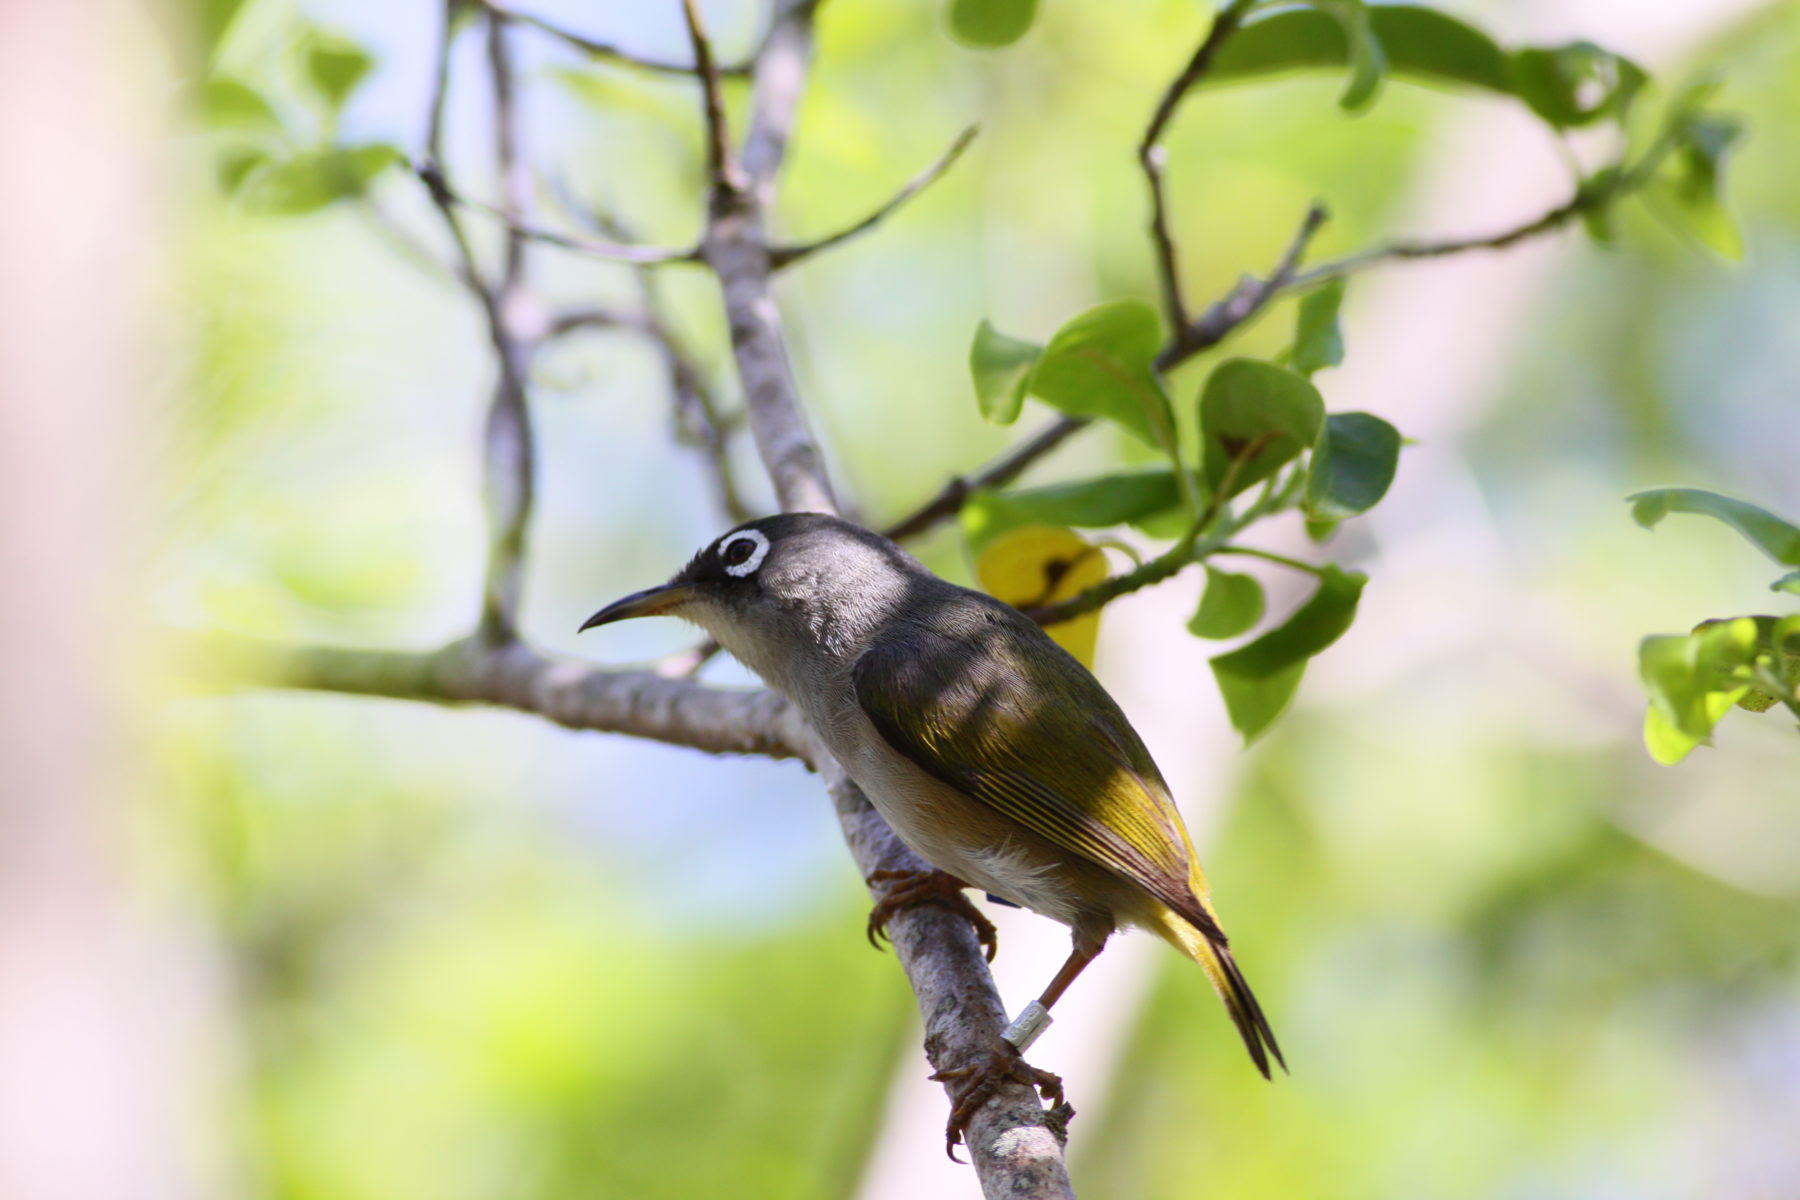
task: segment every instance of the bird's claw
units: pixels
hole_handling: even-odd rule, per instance
[[[973,1065],[940,1070],[929,1077],[933,1081],[951,1085],[952,1110],[946,1126],[946,1154],[954,1161],[960,1162],[955,1153],[956,1146],[963,1142],[967,1125],[986,1102],[1007,1082],[1020,1083],[1033,1088],[1051,1108],[1062,1128],[1074,1113],[1066,1104],[1061,1077],[1028,1064],[1016,1048],[1002,1039],[988,1056]]]
[[[867,933],[870,943],[878,948],[889,921],[903,909],[922,903],[938,904],[963,917],[971,924],[989,962],[993,961],[997,953],[997,929],[964,893],[965,882],[942,871],[883,870],[872,873],[866,881],[872,886],[885,885],[869,916]]]

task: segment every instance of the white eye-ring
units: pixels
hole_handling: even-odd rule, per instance
[[[745,529],[733,535],[721,545],[718,554],[727,574],[737,577],[747,577],[761,565],[770,547],[769,539],[760,531],[753,529]]]

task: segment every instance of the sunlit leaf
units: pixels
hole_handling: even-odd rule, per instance
[[[1785,566],[1800,567],[1800,528],[1756,505],[1700,489],[1666,488],[1639,492],[1627,498],[1633,505],[1633,518],[1646,529],[1654,528],[1668,513],[1677,512],[1710,516],[1731,526],[1777,563]]]
[[[1315,518],[1340,519],[1364,512],[1380,501],[1390,487],[1396,472],[1402,437],[1390,423],[1371,414],[1357,412],[1329,415],[1314,453],[1306,491],[1306,511]]]
[[[1747,665],[1756,653],[1756,621],[1746,618],[1719,622],[1687,636],[1664,635],[1645,638],[1639,645],[1639,674],[1651,701],[1670,727],[1697,741],[1704,741],[1720,718],[1744,694],[1748,686]]]
[[[1199,403],[1204,475],[1210,487],[1222,487],[1234,459],[1248,454],[1233,476],[1229,492],[1232,496],[1255,484],[1315,444],[1324,420],[1324,402],[1311,383],[1294,372],[1259,359],[1230,359],[1216,367],[1203,388]]]
[[[1153,446],[1167,450],[1174,441],[1173,413],[1152,365],[1164,341],[1161,322],[1154,309],[1142,300],[1126,299],[1100,305],[1068,321],[1051,339],[1027,382],[1029,392],[1067,414],[1110,419]]]
[[[979,406],[984,418],[1005,426],[1016,421],[1022,408],[1027,380],[1043,351],[1037,344],[1011,337],[1000,332],[984,318],[979,324],[970,350],[970,367]]]
[[[1304,295],[1299,304],[1294,341],[1286,359],[1287,365],[1300,374],[1310,377],[1315,371],[1340,364],[1345,356],[1340,324],[1340,312],[1347,285],[1346,279],[1337,278]]]
[[[1213,639],[1233,638],[1247,632],[1261,619],[1265,610],[1265,595],[1260,583],[1254,576],[1222,571],[1208,565],[1206,569],[1206,583],[1198,609],[1187,625],[1189,632],[1198,637]]]
[[[1646,705],[1643,729],[1643,739],[1647,750],[1653,759],[1661,765],[1675,765],[1701,743],[1701,739],[1692,737],[1673,726],[1660,708],[1654,704]]]
[[[1024,610],[1071,598],[1107,579],[1108,570],[1104,552],[1069,529],[1038,525],[1016,528],[990,540],[977,556],[976,570],[980,588],[997,598]],[[1044,628],[1046,632],[1073,656],[1092,669],[1100,615],[1098,611]]]
[[[1307,659],[1333,644],[1352,624],[1367,576],[1327,565],[1313,596],[1280,626],[1241,647],[1211,659],[1211,666],[1234,727],[1250,742],[1260,735],[1286,706],[1297,689]]]
[[[1800,571],[1795,571],[1782,576],[1769,586],[1772,591],[1781,591],[1800,596]]]
[[[989,49],[1004,47],[1018,40],[1029,30],[1035,16],[1037,0],[950,0],[946,12],[946,24],[957,41],[976,48]]]
[[[1180,501],[1179,487],[1172,470],[1160,470],[1117,474],[1039,488],[1005,492],[982,489],[974,493],[963,506],[960,519],[966,536],[977,551],[998,534],[1025,525],[1041,525],[1101,528],[1124,524],[1176,506]]]

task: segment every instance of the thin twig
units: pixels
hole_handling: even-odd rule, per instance
[[[696,73],[696,65],[689,63],[677,63],[626,51],[616,45],[570,31],[539,16],[518,11],[496,0],[478,0],[488,9],[505,13],[517,23],[529,26],[584,53],[590,57],[618,65],[655,73],[692,78]],[[724,78],[743,78],[749,75],[749,65],[745,63],[720,64],[715,70]]]
[[[1291,286],[1297,285],[1295,273],[1308,246],[1329,216],[1323,206],[1315,203],[1310,208],[1273,270],[1263,278],[1245,277],[1223,297],[1211,305],[1192,323],[1178,330],[1156,360],[1157,369],[1167,370],[1218,344],[1261,311],[1273,298]]]
[[[695,71],[701,81],[708,156],[708,176],[713,193],[736,193],[744,184],[732,150],[729,126],[725,112],[720,76],[714,55],[699,14],[696,0],[682,0],[683,15],[694,53]]]
[[[491,13],[488,19],[487,55],[494,110],[494,150],[508,227],[500,275],[484,308],[490,316],[491,332],[501,369],[484,431],[484,495],[489,521],[489,545],[480,632],[491,640],[510,640],[516,636],[526,543],[535,493],[536,454],[526,395],[526,378],[534,344],[517,329],[516,320],[525,286],[526,244],[520,231],[529,201],[529,179],[521,151],[517,89],[505,18]]]
[[[441,194],[446,203],[494,218],[506,228],[509,236],[555,246],[598,258],[642,266],[699,262],[700,254],[698,247],[663,247],[630,245],[571,234],[534,225],[501,209],[466,196],[451,187],[436,159],[414,164],[414,169],[436,196]]]
[[[966,476],[954,477],[944,485],[935,497],[882,531],[894,541],[902,541],[919,535],[956,515],[970,496],[978,489],[1002,487],[1013,481],[1032,465],[1090,422],[1086,418],[1063,415],[1025,442],[1011,448],[986,466]]]
[[[915,176],[899,191],[882,205],[853,225],[820,239],[804,244],[772,246],[770,251],[771,263],[777,270],[868,232],[948,172],[977,135],[978,127],[971,125],[962,131],[946,152],[936,161]]]
[[[1182,99],[1209,68],[1216,54],[1249,12],[1255,0],[1234,0],[1218,14],[1186,67],[1163,93],[1138,147],[1138,159],[1148,182],[1152,204],[1152,234],[1157,253],[1158,273],[1164,299],[1165,312],[1173,330],[1185,329],[1190,322],[1181,290],[1178,255],[1168,217],[1168,204],[1163,176],[1164,154],[1159,142]]]

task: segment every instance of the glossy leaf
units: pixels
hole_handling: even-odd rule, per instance
[[[976,568],[980,588],[997,598],[1024,610],[1068,599],[1104,581],[1109,571],[1103,551],[1068,529],[1036,525],[1013,529],[991,540],[977,555]],[[1091,669],[1093,665],[1100,615],[1098,611],[1044,628],[1057,643]]]
[[[1163,343],[1162,324],[1154,309],[1142,300],[1128,299],[1106,303],[1077,316],[1059,329],[1046,347],[1027,384],[1029,392],[1067,414],[1110,419],[1153,446],[1167,450],[1174,445],[1174,414],[1152,364]]]
[[[991,49],[1007,46],[1021,38],[1029,29],[1035,17],[1037,0],[950,0],[946,13],[946,22],[951,33],[959,41],[971,47]]]
[[[1586,126],[1606,116],[1622,120],[1636,96],[1648,80],[1646,74],[1630,60],[1586,41],[1556,47],[1515,50],[1508,62],[1508,76],[1515,93],[1541,118],[1558,129]]]
[[[1371,414],[1355,412],[1328,416],[1314,453],[1306,491],[1305,509],[1312,518],[1341,519],[1367,511],[1384,497],[1395,476],[1401,444],[1399,432],[1388,422]]]
[[[1230,359],[1216,367],[1202,389],[1199,408],[1204,476],[1211,488],[1222,487],[1235,457],[1249,454],[1233,477],[1229,493],[1233,496],[1265,478],[1315,444],[1324,421],[1324,403],[1316,388],[1301,375],[1267,362],[1250,359]]]
[[[1505,54],[1491,38],[1474,27],[1432,9],[1407,5],[1368,5],[1365,10],[1372,41],[1380,47],[1388,74],[1425,81],[1477,87],[1500,93],[1510,93]],[[1311,8],[1276,12],[1247,23],[1222,46],[1206,76],[1206,84],[1301,69],[1340,68],[1352,62],[1351,43],[1340,20]]]
[[[1753,504],[1700,489],[1666,488],[1637,493],[1627,498],[1633,504],[1633,518],[1646,529],[1653,528],[1670,512],[1706,515],[1730,525],[1770,558],[1783,566],[1800,567],[1800,528]]]
[[[307,78],[332,109],[339,108],[374,67],[374,59],[354,41],[340,35],[318,32],[313,35],[306,49],[305,63]]]
[[[970,352],[970,367],[980,411],[988,420],[1004,425],[1012,424],[1019,416],[1025,396],[1026,383],[1044,349],[1037,344],[1008,336],[984,319],[979,323]]]
[[[1315,371],[1340,364],[1345,356],[1340,324],[1340,312],[1347,284],[1345,279],[1339,277],[1306,294],[1299,303],[1294,341],[1287,357],[1287,365],[1300,374],[1310,377]]]
[[[1280,626],[1241,647],[1213,658],[1210,663],[1234,727],[1250,742],[1260,735],[1285,707],[1297,689],[1307,659],[1333,644],[1352,624],[1367,576],[1327,565],[1314,595]]]
[[[1233,638],[1249,631],[1263,616],[1266,605],[1264,591],[1259,581],[1253,576],[1222,571],[1208,565],[1206,569],[1206,583],[1198,609],[1187,625],[1189,632],[1198,637],[1213,639]]]
[[[1180,504],[1180,492],[1174,473],[1168,470],[1114,474],[1076,482],[1008,492],[978,490],[964,505],[960,518],[966,536],[977,550],[1002,532],[1028,524],[1101,528],[1129,523]]]

